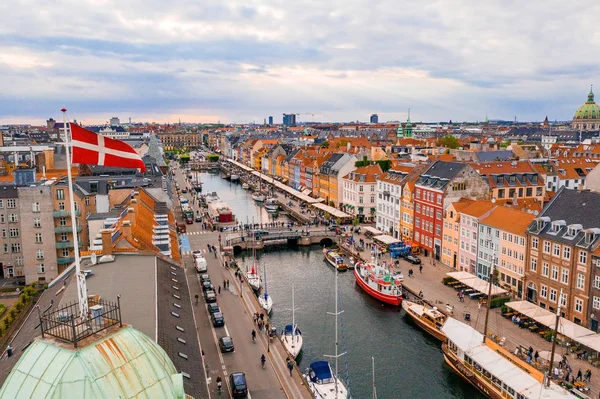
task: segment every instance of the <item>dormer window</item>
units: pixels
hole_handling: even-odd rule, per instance
[[[565,224],[565,221],[563,220],[558,220],[560,221],[555,221],[551,223],[551,227],[548,233],[553,234],[557,234],[560,230]]]
[[[582,226],[578,224],[573,224],[575,225],[570,225],[567,227],[567,231],[565,235],[564,234],[564,238],[571,239],[572,239],[581,231],[582,227]]]

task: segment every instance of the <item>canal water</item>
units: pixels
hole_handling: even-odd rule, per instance
[[[413,398],[484,398],[478,392],[449,369],[444,363],[440,343],[423,332],[402,312],[398,313],[395,307],[384,306],[364,293],[355,283],[352,270],[338,275],[339,305],[343,312],[339,318],[339,353],[346,352],[346,356],[338,359],[339,376],[345,377],[347,373],[351,394],[354,399],[372,398],[372,384],[371,357],[375,358],[375,378],[378,399]],[[279,331],[286,324],[292,324],[292,286],[295,294],[296,321],[304,336],[304,345],[298,365],[303,371],[312,361],[324,359],[324,355],[335,354],[334,341],[335,317],[327,313],[335,312],[335,270],[324,261],[320,247],[304,247],[292,248],[281,246],[268,248],[258,254],[259,273],[267,272],[267,288],[274,301],[272,319]],[[233,208],[239,220],[244,221],[246,217],[260,219],[264,222],[271,216],[251,200],[250,195],[238,184],[227,182],[217,175],[201,174],[205,192],[214,191]],[[252,261],[251,251],[238,256],[238,262],[248,266]],[[281,214],[280,220],[285,220]]]

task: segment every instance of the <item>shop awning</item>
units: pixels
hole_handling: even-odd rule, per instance
[[[328,213],[333,216],[337,218],[348,218],[353,217],[333,207],[320,203],[313,203],[312,206],[323,211]]]
[[[488,282],[469,273],[461,271],[462,272],[450,272],[446,274],[455,279],[465,285],[486,295],[489,293],[490,285]],[[491,290],[491,295],[495,296],[507,293],[505,289],[492,285]]]
[[[384,234],[383,232],[375,228],[368,226],[366,226],[362,228],[365,232],[369,232],[371,234],[375,236],[376,235],[380,235]]]
[[[373,239],[380,242],[385,244],[388,245],[395,243],[399,243],[402,242],[402,241],[392,237],[393,236],[385,235],[377,235],[379,236],[374,236]]]
[[[593,331],[562,317],[560,317],[558,331],[558,333],[575,341],[595,351],[600,351],[600,336]],[[555,329],[556,315],[548,310],[542,308],[533,303],[526,301],[514,301],[504,304],[508,307],[516,311],[529,317],[539,323],[551,329]]]

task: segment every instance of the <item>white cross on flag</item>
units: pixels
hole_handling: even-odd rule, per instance
[[[72,160],[73,163],[97,165],[124,168],[137,168],[143,172],[147,171],[145,165],[141,158],[133,148],[123,141],[108,138],[85,129],[74,123],[70,123],[71,134]]]

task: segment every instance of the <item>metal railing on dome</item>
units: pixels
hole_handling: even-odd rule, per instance
[[[89,313],[87,319],[82,319],[79,315],[79,301],[71,302],[60,308],[54,311],[41,313],[38,308],[42,338],[46,335],[52,336],[64,341],[71,343],[76,347],[80,341],[97,333],[118,324],[122,327],[122,323],[120,305],[120,296],[117,296],[117,302],[106,301],[99,298],[90,297],[88,301]]]

